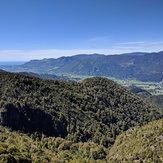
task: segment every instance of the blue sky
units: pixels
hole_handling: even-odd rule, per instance
[[[118,54],[128,52],[142,51],[146,52],[159,51],[163,51],[163,0],[0,0],[0,61],[24,61],[32,59],[55,58],[83,53],[88,54],[94,53],[109,54]]]

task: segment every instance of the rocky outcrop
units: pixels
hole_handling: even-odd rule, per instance
[[[13,129],[14,130],[19,130],[23,131],[27,133],[32,133],[37,132],[42,133],[49,136],[58,136],[65,137],[67,134],[66,128],[58,121],[52,120],[52,117],[44,112],[38,109],[34,109],[29,106],[23,106],[18,108],[12,104],[5,104],[1,110],[0,113],[0,124],[4,126],[7,126]]]

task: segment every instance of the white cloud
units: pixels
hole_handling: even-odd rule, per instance
[[[89,40],[91,42],[101,41],[106,40],[110,38],[109,36],[103,36],[99,37],[94,37]]]
[[[119,43],[122,45],[140,45],[148,43],[144,41],[139,41],[141,42],[131,42]]]
[[[132,52],[136,51],[147,52],[153,52],[162,51],[163,49],[163,42],[149,42],[145,41],[143,42],[133,42],[121,43],[113,47],[114,49],[125,50],[132,51]]]

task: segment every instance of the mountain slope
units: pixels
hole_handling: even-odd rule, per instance
[[[0,72],[0,123],[5,126],[8,126],[15,130],[20,130],[29,133],[39,132],[49,136],[58,136],[74,142],[83,142],[92,141],[106,147],[110,147],[114,142],[117,135],[133,126],[146,124],[148,122],[163,117],[163,114],[156,109],[153,108],[148,104],[144,102],[139,98],[114,82],[105,78],[97,77],[86,79],[82,82],[71,82],[52,80],[45,80],[34,77],[24,76],[19,74],[15,74],[4,72]]]
[[[163,65],[163,50],[162,52],[154,53],[133,53],[118,55],[101,55],[97,54],[89,55],[79,55],[68,57],[63,57],[56,59],[33,60],[24,64],[20,66],[5,67],[3,66],[0,67],[1,68],[8,71],[29,71],[37,73],[64,75],[70,74],[73,75],[99,76],[103,76],[119,78],[136,78],[137,80],[146,81],[161,81],[163,78],[163,71],[162,73]]]
[[[160,120],[151,122],[145,126],[132,128],[125,132],[119,136],[117,138],[114,145],[113,146],[110,150],[108,157],[110,162],[147,162],[154,163],[158,162],[159,163],[163,162],[163,119]]]

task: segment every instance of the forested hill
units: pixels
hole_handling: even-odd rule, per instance
[[[123,131],[133,126],[139,125],[143,125],[150,121],[161,118],[163,117],[162,113],[153,108],[148,104],[142,101],[141,99],[109,79],[98,77],[90,78],[80,82],[72,82],[53,80],[45,80],[34,77],[25,76],[20,74],[15,74],[1,71],[0,74],[0,121],[1,125],[8,126],[15,130],[21,130],[27,133],[33,133],[35,132],[42,133],[48,136],[57,136],[76,142],[83,142],[92,141],[105,147],[109,147],[114,143],[116,136],[120,134]]]
[[[31,61],[24,64],[20,66],[1,66],[2,69],[9,71],[28,71],[40,74],[45,73],[43,74],[68,75],[66,74],[73,75],[98,76],[102,76],[120,78],[134,78],[141,81],[153,81],[160,82],[163,78],[163,51],[156,53],[132,53],[117,55],[102,55],[98,54],[86,55],[79,55],[68,57],[63,57],[56,59],[31,60]]]

